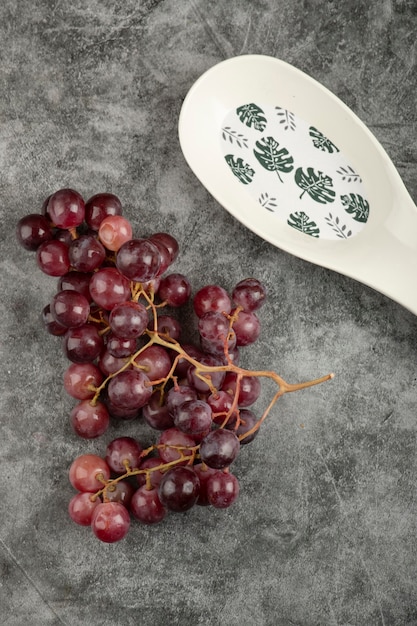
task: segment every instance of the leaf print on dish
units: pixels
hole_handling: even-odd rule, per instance
[[[348,238],[352,235],[352,231],[347,229],[346,224],[341,225],[340,220],[338,216],[334,217],[330,212],[325,218],[325,220],[336,234],[337,238],[344,238],[344,239]]]
[[[348,182],[348,183],[353,182],[357,182],[361,183],[363,181],[362,180],[359,174],[355,172],[355,171],[351,166],[347,165],[346,167],[342,167],[342,165],[337,171],[337,172],[341,177],[342,180]]]
[[[358,194],[350,193],[352,194],[341,196],[341,201],[343,206],[347,213],[351,214],[353,218],[357,221],[362,223],[366,223],[368,219],[369,215],[369,204],[365,198]]]
[[[258,200],[262,207],[263,207],[272,212],[274,212],[274,210],[277,206],[276,202],[276,198],[272,197],[272,199],[267,192],[265,192],[260,194]]]
[[[333,182],[331,177],[320,171],[316,173],[312,167],[307,168],[306,172],[300,167],[296,170],[294,179],[296,183],[303,191],[300,196],[300,200],[306,191],[313,200],[323,204],[334,202],[335,196],[335,191],[330,187],[333,187]]]
[[[316,238],[319,238],[320,230],[316,223],[310,219],[310,217],[301,211],[290,214],[287,224],[293,228],[303,233]]]
[[[277,116],[280,118],[279,121],[280,124],[283,125],[284,130],[288,130],[295,131],[296,127],[295,119],[295,115],[290,111],[286,109],[276,106],[275,108],[277,112]]]
[[[267,122],[264,112],[260,107],[253,103],[249,103],[241,106],[236,109],[237,114],[242,123],[257,130],[262,131],[265,129]]]
[[[317,129],[312,126],[309,129],[309,134],[312,139],[314,147],[321,150],[321,151],[325,151],[331,153],[335,152],[339,152],[339,150],[331,140],[330,140]]]
[[[238,133],[235,129],[234,131],[230,126],[225,126],[222,130],[222,136],[225,141],[229,140],[230,143],[235,143],[241,148],[242,146],[246,148],[248,147],[248,140],[242,133]]]
[[[243,159],[239,157],[235,157],[231,154],[225,156],[226,161],[234,175],[244,184],[249,184],[252,180],[255,172],[248,163],[244,163]]]
[[[266,137],[256,142],[256,147],[258,150],[254,149],[254,155],[262,166],[267,170],[271,172],[276,172],[280,181],[283,182],[279,172],[287,173],[293,170],[293,158],[289,153],[287,149],[283,147],[279,148],[279,143],[272,137]]]

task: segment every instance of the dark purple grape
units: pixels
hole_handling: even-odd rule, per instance
[[[227,508],[236,501],[240,491],[238,479],[232,474],[228,472],[217,471],[208,478],[206,486],[207,499],[210,504],[216,508],[222,509]]]
[[[210,429],[212,425],[212,412],[209,404],[201,400],[193,400],[183,403],[176,408],[174,415],[174,420],[175,426],[187,434],[194,435],[202,433],[207,433]]]
[[[221,313],[213,311],[209,311],[200,317],[198,321],[198,329],[201,339],[201,345],[204,351],[216,355],[223,355],[227,340],[228,349],[232,350],[236,344],[236,336],[234,330],[229,331],[229,320]]]
[[[106,377],[119,371],[126,363],[128,359],[126,358],[113,356],[106,348],[100,354],[98,360],[98,367]]]
[[[148,472],[136,475],[138,485],[141,487],[147,484],[147,479],[146,474],[148,474],[150,479],[150,483],[152,487],[158,487],[164,475],[164,472],[156,468],[165,464],[161,457],[156,456],[144,459],[140,465],[139,470],[149,470]]]
[[[50,309],[53,318],[60,324],[69,328],[79,327],[87,323],[90,311],[90,306],[88,300],[79,292],[72,290],[64,290],[56,293],[51,302]]]
[[[125,436],[114,439],[107,445],[105,459],[111,470],[117,474],[124,474],[128,468],[132,470],[139,467],[141,460],[142,447],[138,441],[134,438]]]
[[[213,469],[202,463],[199,463],[193,466],[193,468],[199,479],[200,483],[199,495],[196,504],[202,506],[208,506],[210,503],[207,496],[207,482],[211,475],[213,475],[217,470]]]
[[[135,339],[141,336],[146,329],[149,321],[148,312],[144,305],[138,302],[130,301],[126,301],[114,306],[109,317],[109,325],[114,335],[128,339]]]
[[[169,463],[176,460],[180,459],[181,456],[189,457],[192,453],[191,448],[195,447],[195,441],[191,436],[183,432],[177,428],[175,427],[163,431],[160,435],[158,440],[159,450],[159,454],[165,463]],[[188,463],[188,459],[185,459],[184,464]],[[175,448],[182,448],[180,450]]]
[[[152,395],[145,406],[143,407],[142,412],[143,417],[150,427],[156,430],[165,430],[174,426],[173,418],[169,412],[167,405],[165,403],[161,404],[160,399],[160,393],[157,389]]]
[[[116,483],[111,485],[106,489],[106,496],[108,501],[113,502],[118,502],[122,504],[127,508],[130,509],[131,502],[135,489],[131,483],[126,480],[121,480]]]
[[[147,403],[152,393],[152,388],[149,379],[145,373],[139,370],[125,370],[115,375],[109,382],[107,391],[109,400],[114,406],[129,409],[141,408]]]
[[[247,409],[240,409],[239,413],[240,417],[240,421],[239,425],[237,429],[235,427],[236,423],[236,419],[232,420],[225,427],[232,430],[240,439],[241,446],[247,444],[253,441],[257,434],[258,434],[259,430],[255,430],[254,432],[247,436],[240,438],[241,435],[244,435],[252,429],[258,421],[256,417],[253,412]]]
[[[137,342],[135,338],[129,339],[118,337],[111,333],[107,334],[106,348],[110,355],[117,358],[123,358],[128,357],[134,354],[136,350],[137,346]]]
[[[255,313],[251,312],[240,311],[238,314],[236,319],[233,324],[233,329],[236,335],[236,346],[246,346],[254,343],[259,337],[261,328],[259,319]]]
[[[72,242],[69,248],[69,258],[72,268],[81,272],[92,272],[100,267],[106,257],[106,252],[104,247],[100,241],[93,236],[85,234],[79,237]]]
[[[146,486],[141,486],[133,495],[130,504],[130,510],[134,518],[147,525],[155,524],[161,522],[167,514],[167,510],[161,502],[157,488],[147,490]]]
[[[106,407],[102,402],[98,402],[93,406],[89,400],[82,400],[71,410],[70,417],[70,423],[75,433],[79,436],[86,439],[92,439],[100,436],[105,433],[108,428],[110,421],[109,413]]]
[[[69,360],[76,363],[83,363],[93,361],[98,357],[102,350],[103,346],[103,340],[95,326],[91,324],[86,324],[77,328],[69,328],[64,337],[64,352]]]
[[[118,251],[116,258],[116,265],[120,272],[127,278],[132,281],[141,282],[145,282],[150,280],[157,276],[161,263],[160,255],[157,247],[149,239],[132,239],[122,245]]]
[[[58,283],[58,291],[61,291],[71,289],[80,293],[89,301],[91,301],[91,296],[89,288],[89,284],[92,276],[92,273],[81,272],[77,271],[70,271],[65,274],[59,278]]]
[[[36,251],[36,258],[39,268],[46,274],[50,276],[61,276],[67,273],[70,269],[70,263],[68,253],[68,246],[64,243],[60,241],[52,239],[41,244]]]
[[[217,285],[207,285],[199,290],[195,295],[193,301],[194,309],[197,317],[201,317],[206,313],[210,311],[215,311],[221,313],[225,312],[226,314],[230,313],[232,306],[230,298],[225,289]]]
[[[119,272],[116,268],[110,267],[105,267],[95,272],[92,277],[90,283],[90,293],[92,298],[96,304],[104,309],[109,311],[118,304],[128,301],[131,295],[129,280]]]
[[[215,469],[222,469],[228,467],[235,459],[240,449],[240,442],[236,435],[230,430],[219,429],[209,432],[200,444],[200,459],[209,466]]]
[[[252,278],[248,278],[239,282],[235,287],[232,293],[232,298],[235,304],[243,308],[243,311],[252,312],[260,308],[264,304],[266,297],[266,288],[259,280]]]
[[[179,321],[173,317],[169,315],[158,315],[158,333],[169,336],[173,340],[179,341],[181,333],[181,326]],[[153,319],[150,324],[150,327],[154,330]]]
[[[122,407],[117,407],[111,404],[107,398],[106,400],[106,404],[109,412],[112,417],[119,420],[127,421],[131,421],[139,417],[140,413],[140,409],[135,408],[133,409],[129,409]]]
[[[72,234],[69,230],[65,229],[54,228],[53,231],[53,239],[65,243],[68,247],[72,244],[73,238]]]
[[[46,210],[51,220],[56,227],[67,229],[78,227],[84,220],[85,214],[85,204],[83,199],[77,191],[70,189],[61,189],[50,196]]]
[[[159,240],[155,239],[156,240],[149,239],[152,243],[158,250],[160,258],[160,265],[157,274],[158,277],[161,277],[171,264],[171,256],[169,251],[166,246],[162,244]]]
[[[102,221],[109,216],[118,215],[122,215],[122,206],[118,197],[110,193],[99,193],[88,199],[85,205],[85,220],[88,226],[93,230],[98,231]]]
[[[213,416],[213,421],[219,425],[223,424],[227,414],[229,413],[232,407],[234,399],[232,395],[223,390],[219,390],[216,394],[210,394],[207,399],[207,402],[211,408]],[[233,416],[229,417],[229,421],[233,421]]]
[[[143,370],[151,381],[157,381],[167,377],[171,369],[172,365],[170,357],[167,351],[164,347],[157,345],[152,345],[142,350],[133,362]]]
[[[189,368],[191,364],[185,357],[179,358],[174,374],[180,379],[186,377]],[[187,344],[183,343],[182,347],[185,353],[192,358],[198,361],[205,355],[202,350],[191,344]],[[177,356],[177,353],[174,354]]]
[[[55,336],[63,336],[67,332],[68,328],[58,323],[54,318],[51,313],[49,304],[43,308],[41,318],[44,325],[48,333]]]
[[[157,241],[161,243],[169,252],[170,256],[170,265],[173,264],[177,257],[179,252],[179,246],[177,241],[172,235],[162,232],[152,234],[149,238],[152,242]]]
[[[197,393],[195,389],[189,386],[185,385],[181,385],[170,388],[165,397],[166,406],[167,406],[169,412],[173,417],[175,414],[176,408],[185,402],[193,400],[197,400]]]
[[[17,238],[21,246],[30,251],[35,251],[43,243],[51,239],[52,239],[52,232],[47,218],[40,214],[30,214],[21,218],[17,224],[16,233]]]
[[[191,284],[184,274],[174,273],[163,278],[160,283],[158,291],[158,295],[162,302],[166,302],[169,306],[176,307],[183,306],[188,300],[191,293]]]
[[[179,466],[173,468],[166,473],[162,479],[158,489],[159,498],[162,504],[172,511],[177,512],[183,512],[189,510],[197,502],[199,491],[199,478],[192,468]]]
[[[240,382],[238,400],[238,406],[245,408],[252,405],[259,397],[261,390],[261,383],[259,377],[251,376],[242,376]],[[237,389],[237,375],[233,372],[227,372],[222,384],[222,389],[234,397]]]

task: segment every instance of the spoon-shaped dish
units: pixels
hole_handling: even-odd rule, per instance
[[[194,174],[220,204],[248,228],[272,244],[300,258],[341,273],[375,289],[417,314],[417,209],[392,162],[372,133],[344,103],[322,85],[298,69],[278,59],[261,55],[244,55],[224,61],[208,70],[193,84],[184,101],[179,118],[179,139],[184,156]]]

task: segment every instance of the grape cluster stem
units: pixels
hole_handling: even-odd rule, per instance
[[[231,372],[236,374],[236,388],[232,405],[220,427],[224,428],[231,416],[236,412],[241,381],[245,376],[270,379],[279,387],[255,425],[250,430],[238,436],[240,441],[254,434],[265,420],[279,398],[285,394],[308,388],[330,380],[334,377],[333,373],[308,381],[293,384],[286,381],[274,371],[264,370],[250,370],[238,366],[230,359],[228,351],[228,336],[224,343],[224,351],[227,363],[220,365],[204,365],[189,355],[180,344],[169,336],[158,331],[157,320],[157,310],[161,305],[154,303],[153,293],[145,291],[141,283],[131,283],[132,300],[137,301],[143,297],[152,313],[153,319],[153,330],[148,329],[145,331],[150,340],[128,358],[125,364],[115,372],[110,374],[98,387],[94,388],[95,393],[90,402],[94,407],[108,382],[116,375],[132,366],[142,369],[136,362],[137,357],[147,348],[155,344],[177,352],[168,375],[162,379],[148,382],[150,386],[159,388],[162,402],[166,384],[172,379],[177,386],[177,381],[174,373],[180,359],[185,359],[194,367],[196,376],[209,386],[211,394],[217,395],[217,390],[211,381],[210,374],[218,372]],[[116,484],[126,478],[146,474],[146,489],[152,489],[151,478],[152,472],[158,471],[165,472],[174,466],[186,464],[192,466],[196,459],[199,459],[199,444],[189,447],[160,444],[154,444],[143,450],[141,454],[141,460],[163,448],[169,448],[178,452],[180,457],[169,462],[165,462],[153,467],[144,469],[130,467],[125,462],[126,472],[108,481],[102,480],[104,487],[91,496],[92,501],[101,496],[104,501],[108,501],[106,492],[115,488]],[[229,334],[241,307],[237,307],[236,311],[232,315],[225,314],[229,321]],[[238,416],[235,426],[235,430],[239,427],[240,420]],[[103,327],[102,332],[107,332],[107,327]]]

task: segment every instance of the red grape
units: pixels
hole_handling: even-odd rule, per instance
[[[247,278],[247,279],[240,281],[235,287],[232,292],[232,298],[236,305],[241,306],[244,311],[252,312],[260,308],[264,304],[266,297],[266,288],[259,280],[252,278]]]
[[[142,523],[150,525],[161,522],[167,514],[167,510],[161,502],[158,492],[158,489],[154,488],[149,490],[144,486],[142,486],[133,494],[130,505],[130,510],[133,516]]]
[[[117,252],[116,261],[117,269],[127,278],[132,281],[141,282],[145,282],[150,280],[157,276],[161,263],[161,258],[158,249],[150,240],[144,239],[132,239],[122,245]]]
[[[91,404],[89,400],[83,400],[71,410],[70,417],[71,426],[76,434],[81,437],[87,439],[95,438],[102,435],[108,428],[110,420],[108,411],[104,403],[98,402],[94,405]]]
[[[49,216],[54,225],[59,228],[68,229],[79,226],[84,221],[85,213],[85,204],[83,199],[77,191],[70,189],[61,189],[50,196],[46,209]]]
[[[226,314],[230,313],[232,306],[230,298],[225,289],[217,285],[207,285],[199,290],[195,295],[193,301],[194,309],[197,317],[202,317],[206,312],[213,311],[221,313],[225,312]]]
[[[98,505],[93,512],[91,526],[93,532],[97,538],[106,543],[114,543],[124,538],[129,531],[130,523],[130,517],[126,508],[119,502],[103,502]]]
[[[110,402],[114,405],[123,408],[130,409],[141,408],[147,403],[152,393],[152,388],[149,379],[145,373],[139,370],[128,370],[117,373],[110,381],[108,387],[108,397]]]
[[[121,215],[114,215],[104,218],[100,225],[98,233],[99,238],[102,243],[107,249],[115,252],[118,251],[121,246],[132,238],[132,227],[129,221]]]
[[[69,247],[69,259],[72,267],[76,270],[83,272],[92,272],[100,267],[105,259],[106,253],[104,246],[93,235],[82,235],[73,241]]]
[[[101,501],[98,497],[93,500],[91,499],[95,494],[88,492],[82,492],[84,493],[79,493],[73,496],[69,503],[68,512],[71,519],[76,523],[83,526],[89,526],[91,523],[93,513],[95,509]]]
[[[43,243],[51,239],[52,239],[52,232],[48,221],[46,217],[40,214],[29,214],[19,220],[16,231],[17,238],[21,246],[30,251],[35,251]]]
[[[103,487],[103,482],[96,477],[99,476],[105,481],[109,480],[110,476],[110,468],[104,459],[94,454],[85,454],[76,458],[71,464],[69,472],[69,479],[72,486],[79,491],[86,492],[95,492]]]
[[[214,430],[207,434],[200,444],[200,459],[210,467],[217,469],[222,469],[228,467],[235,459],[238,454],[240,447],[240,442],[236,435],[231,431],[222,429]]]
[[[169,510],[176,512],[183,512],[190,509],[197,502],[199,491],[199,478],[192,468],[188,467],[174,467],[166,473],[162,479],[158,489],[159,498],[162,504],[166,506]]]
[[[116,305],[129,300],[131,293],[129,280],[119,272],[116,268],[110,267],[103,268],[94,273],[90,282],[90,294],[95,303],[104,309],[109,311]]]
[[[66,392],[73,397],[80,400],[92,399],[95,393],[95,388],[99,386],[103,380],[103,375],[99,368],[94,363],[71,363],[64,373],[63,381]]]
[[[58,277],[67,273],[70,270],[69,251],[68,245],[58,240],[52,239],[43,243],[37,248],[36,255],[37,263],[39,267],[45,274]]]
[[[229,507],[237,498],[239,494],[239,483],[237,477],[228,472],[217,471],[208,478],[206,486],[207,500],[213,507],[222,509]]]
[[[127,468],[133,469],[139,467],[140,461],[141,459],[142,447],[138,441],[131,437],[120,437],[111,441],[107,446],[105,459],[111,470],[117,474],[123,474]]]
[[[50,307],[51,314],[58,323],[69,328],[74,328],[86,324],[90,311],[90,306],[88,300],[82,294],[77,291],[71,290],[64,290],[57,293],[52,299]]]
[[[120,215],[122,212],[122,206],[118,197],[110,193],[100,193],[89,198],[85,205],[85,220],[88,226],[93,230],[98,231],[102,222],[107,216],[116,215]]]

